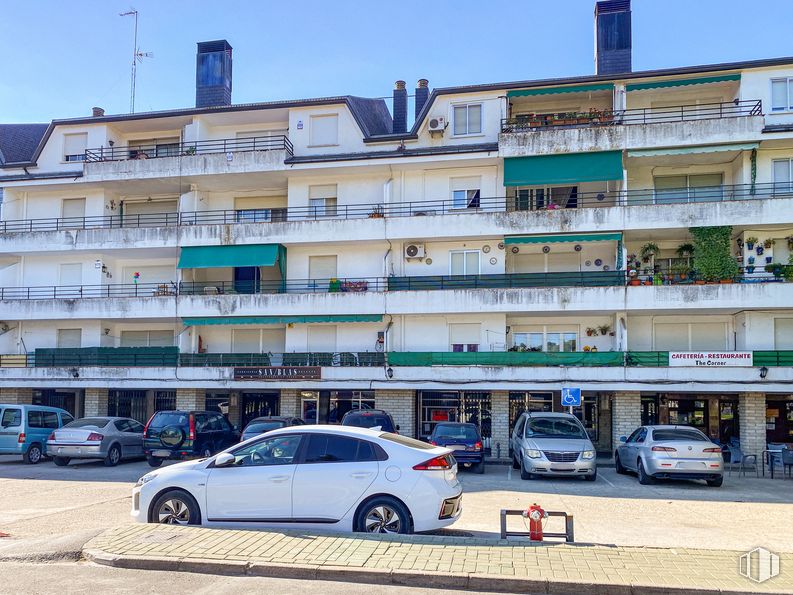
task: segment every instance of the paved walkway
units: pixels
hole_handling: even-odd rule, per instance
[[[636,593],[793,593],[793,554],[781,555],[780,575],[759,585],[738,574],[738,551],[638,548],[559,544],[533,545],[525,541],[502,541],[476,538],[429,536],[377,536],[257,531],[137,524],[110,529],[84,545],[84,556],[96,562],[118,567],[225,574],[335,580],[381,584],[407,584],[412,586],[536,593],[579,593],[583,592]]]

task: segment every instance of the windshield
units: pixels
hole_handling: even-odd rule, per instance
[[[586,439],[587,436],[583,429],[575,421],[563,418],[540,418],[532,419],[530,418],[526,424],[525,437],[541,438]]]
[[[282,421],[268,421],[266,422],[255,422],[250,424],[245,428],[244,433],[248,434],[253,433],[263,433],[272,430],[280,428],[285,427],[286,422]]]
[[[475,427],[468,425],[446,424],[436,424],[433,434],[433,439],[438,440],[453,440],[474,441],[478,440],[478,435]]]
[[[71,422],[65,425],[64,428],[77,428],[90,427],[103,428],[110,420],[106,418],[83,418]]]
[[[154,415],[149,424],[150,428],[160,428],[172,425],[183,426],[188,424],[188,415],[184,413],[174,412],[162,412]]]
[[[705,436],[696,430],[680,429],[659,429],[653,431],[653,441],[709,441]]]
[[[352,415],[345,417],[342,425],[364,428],[370,428],[379,427],[386,431],[392,431],[393,427],[388,417],[382,415],[370,414]]]

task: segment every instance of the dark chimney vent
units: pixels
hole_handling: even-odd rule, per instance
[[[631,30],[631,13],[630,0],[607,0],[596,2],[595,10],[595,25],[596,47],[595,59],[597,75],[605,75],[627,73],[632,71],[631,53],[632,49]]]
[[[225,39],[207,42],[198,43],[196,70],[196,107],[231,106],[232,78],[232,48]]]
[[[406,83],[402,80],[395,81],[395,87],[393,93],[393,133],[405,133],[407,129],[407,96]]]
[[[103,108],[99,107],[93,107],[92,110],[92,117],[101,117],[105,115],[105,111]]]
[[[429,81],[426,79],[419,79],[415,91],[415,110],[414,119],[417,120],[429,97]]]

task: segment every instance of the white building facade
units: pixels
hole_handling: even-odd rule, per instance
[[[404,434],[425,439],[439,420],[479,422],[492,457],[507,458],[510,427],[522,410],[561,410],[560,389],[580,386],[584,405],[576,409],[600,451],[612,452],[619,438],[644,423],[690,423],[723,443],[739,441],[745,453],[760,454],[767,442],[793,442],[793,230],[793,58],[641,72],[600,70],[596,76],[430,89],[424,79],[417,84],[415,121],[409,126],[405,83],[396,82],[393,117],[382,100],[348,96],[234,106],[220,90],[230,83],[231,48],[224,42],[199,43],[197,107],[158,112],[52,121],[49,125],[0,125],[0,402],[37,402],[65,407],[77,415],[119,414],[145,421],[158,408],[222,409],[237,426],[259,415],[293,415],[334,424],[351,408],[372,407],[390,411]],[[201,66],[209,55],[228,56],[220,75]]]

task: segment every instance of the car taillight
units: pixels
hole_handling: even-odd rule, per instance
[[[49,441],[54,441],[56,440],[55,433],[53,432],[49,435],[48,440]]]
[[[24,443],[26,439],[26,434],[23,432],[18,435],[18,443]]]
[[[429,442],[430,445],[437,446],[437,443],[435,441],[431,440]]]
[[[711,448],[707,448],[703,449],[703,452],[710,453],[721,453],[722,449],[719,447],[709,447]]]
[[[481,450],[482,448],[482,443],[480,442],[476,442],[474,445],[474,450]]]
[[[87,436],[87,441],[95,441],[100,442],[104,439],[104,435],[98,433],[92,432]]]
[[[154,416],[153,414],[146,423],[144,427],[143,438],[144,436],[144,438],[148,436],[148,430],[151,422]]]
[[[676,449],[672,447],[658,446],[653,446],[651,450],[657,452],[676,452]]]
[[[446,456],[439,456],[423,462],[412,467],[415,470],[446,470],[451,469],[452,465],[451,464]]]
[[[195,421],[195,417],[191,414],[189,417],[189,440],[194,441],[196,438]]]

